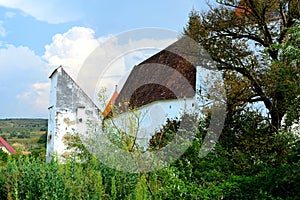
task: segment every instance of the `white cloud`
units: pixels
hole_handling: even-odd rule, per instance
[[[45,46],[46,51],[43,57],[51,65],[55,67],[63,65],[65,69],[71,76],[94,101],[97,102],[97,94],[100,89],[104,87],[107,89],[109,97],[112,93],[116,84],[118,84],[118,89],[121,89],[132,67],[150,56],[159,50],[173,43],[176,39],[175,37],[158,39],[137,37],[138,39],[135,38],[135,32],[129,40],[123,38],[118,36],[114,36],[95,38],[93,30],[85,27],[74,27],[64,33],[55,35],[52,40],[52,43]]]
[[[0,48],[0,93],[2,94],[0,100],[0,118],[9,117],[46,117],[48,107],[42,108],[47,103],[47,99],[49,95],[49,90],[45,87],[43,87],[35,83],[47,82],[49,71],[45,62],[31,50],[27,47],[21,46],[17,47],[12,45],[7,45]],[[33,96],[33,89],[36,89],[36,93]]]
[[[98,58],[90,63],[87,63],[90,75],[86,75],[86,77],[89,77],[89,81],[81,80],[82,85],[89,94],[93,97],[97,97],[97,92],[103,87],[107,88],[107,94],[111,95],[114,90],[116,83],[118,86],[118,90],[120,91],[124,84],[132,68],[155,53],[171,44],[177,40],[175,38],[163,39],[159,40],[146,38],[138,40],[132,40],[126,43],[116,41],[114,37],[113,39],[100,44],[98,48],[93,52],[93,56]],[[97,79],[97,86],[89,84],[96,82],[91,79]],[[84,65],[81,69],[85,69]]]
[[[62,1],[58,0],[37,0],[39,1],[33,0],[0,0],[0,6],[11,8],[18,9],[27,14],[34,17],[38,20],[43,21],[54,24],[67,22],[72,21],[79,19],[82,15],[80,5],[83,1],[79,1],[77,0],[75,4],[73,0],[66,0]]]
[[[48,82],[39,82],[41,83],[36,83],[32,84],[28,90],[22,93],[17,95],[17,98],[28,105],[30,105],[36,109],[41,110],[46,110],[46,109],[49,105],[49,99],[50,83]]]
[[[27,47],[23,46],[19,46],[17,47],[13,45],[6,45],[1,48],[0,49],[0,75],[1,77],[5,75],[5,73],[13,74],[14,73],[22,72],[26,71],[31,73],[25,75],[32,76],[29,74],[35,74],[36,71],[46,70],[46,66],[45,64],[39,56],[35,55],[34,51],[31,50]]]
[[[0,36],[5,37],[7,33],[6,34],[6,30],[3,26],[3,21],[0,21]]]
[[[47,60],[50,65],[57,67],[61,65],[65,66],[65,67],[72,76],[74,78],[76,78],[78,72],[81,66],[84,61],[88,56],[99,44],[98,40],[94,38],[94,31],[91,29],[83,27],[74,27],[62,34],[56,34],[52,39],[52,43],[45,46],[46,51],[43,58]]]
[[[113,90],[115,84],[118,84],[118,89],[120,90],[129,72],[133,65],[137,64],[151,55],[154,49],[160,49],[165,47],[174,42],[176,38],[165,38],[161,39],[145,38],[137,38],[133,37],[128,41],[121,41],[122,37],[116,37],[112,36],[108,37],[95,38],[94,31],[91,29],[83,27],[74,27],[64,33],[53,36],[52,43],[45,46],[45,53],[42,58],[38,56],[31,50],[27,47],[10,45],[0,46],[0,93],[5,95],[0,100],[0,117],[46,116],[49,99],[49,82],[48,77],[52,70],[60,65],[64,65],[66,70],[92,98],[96,101],[97,92],[102,87],[108,87],[108,96]],[[79,79],[75,77],[80,70],[80,75],[84,75],[84,79]],[[151,53],[147,50],[152,49]],[[88,70],[85,69],[88,65]]]
[[[10,45],[0,46],[0,93],[5,94],[0,100],[0,117],[37,117],[39,116],[46,117],[49,98],[49,82],[48,77],[52,70],[62,64],[66,70],[92,98],[96,101],[97,92],[102,87],[108,87],[108,96],[113,90],[115,84],[118,84],[118,89],[120,90],[126,79],[133,65],[137,64],[151,55],[154,51],[165,47],[174,42],[176,38],[165,38],[161,39],[145,38],[140,38],[136,39],[134,36],[129,40],[122,41],[122,37],[114,36],[95,38],[95,34],[92,29],[84,27],[74,27],[64,33],[54,35],[51,43],[45,46],[45,52],[42,58],[38,56],[31,50],[27,47]],[[77,79],[78,72],[83,75],[84,79]],[[148,52],[151,48],[152,52]],[[88,70],[85,69],[88,65]]]

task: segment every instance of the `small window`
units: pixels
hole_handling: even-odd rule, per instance
[[[51,133],[48,137],[48,142],[50,142],[52,138],[52,134]]]
[[[169,107],[171,110],[171,105]]]

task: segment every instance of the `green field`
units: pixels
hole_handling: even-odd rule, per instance
[[[0,119],[0,136],[1,136],[13,146],[16,150],[25,151],[30,151],[40,149],[44,149],[46,144],[47,125],[48,121],[47,119]]]

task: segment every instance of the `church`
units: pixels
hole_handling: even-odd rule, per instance
[[[203,53],[203,55],[193,54],[193,52],[202,52],[197,46],[193,46],[192,42],[184,38],[177,41],[134,67],[120,91],[115,91],[105,109],[101,111],[96,104],[81,88],[62,67],[57,68],[50,76],[51,83],[50,100],[46,159],[48,163],[56,153],[59,157],[69,155],[64,139],[67,134],[71,134],[75,132],[86,135],[101,129],[105,121],[113,118],[114,122],[122,131],[127,133],[129,131],[128,121],[130,114],[130,110],[134,110],[139,113],[135,123],[139,125],[139,129],[136,135],[138,143],[146,149],[152,136],[166,123],[167,119],[172,119],[179,118],[185,113],[194,114],[198,107],[199,99],[201,92],[201,88],[206,80],[203,75],[208,75],[210,70],[214,68],[210,65],[209,56]]]

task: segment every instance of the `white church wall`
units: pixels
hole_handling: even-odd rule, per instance
[[[142,149],[147,149],[148,145],[149,145],[149,141],[154,134],[160,130],[167,121],[167,119],[179,119],[184,112],[190,114],[194,113],[196,104],[194,98],[189,98],[185,99],[181,99],[167,100],[156,101],[149,104],[143,106],[131,112],[123,113],[113,118],[114,123],[118,129],[120,129],[128,134],[132,134],[132,126],[137,126],[133,128],[135,131],[138,127],[138,131],[136,136],[138,144],[144,148]],[[131,125],[133,120],[135,125]],[[139,127],[136,125],[139,124]]]
[[[56,69],[50,77],[51,78],[50,105],[49,110],[48,133],[47,146],[46,159],[49,163],[55,153],[63,162],[63,157],[69,154],[71,152],[67,149],[66,142],[66,137],[69,134],[79,133],[81,135],[88,135],[89,133],[88,120],[96,121],[100,127],[101,121],[99,115],[99,110],[93,102],[82,90],[66,72],[61,68]]]
[[[56,91],[58,74],[57,73],[53,73],[51,77],[50,99],[50,107],[48,108],[49,112],[48,119],[48,131],[47,138],[46,157],[46,161],[49,162],[50,162],[51,159],[53,154],[54,154],[54,135],[56,127]]]

